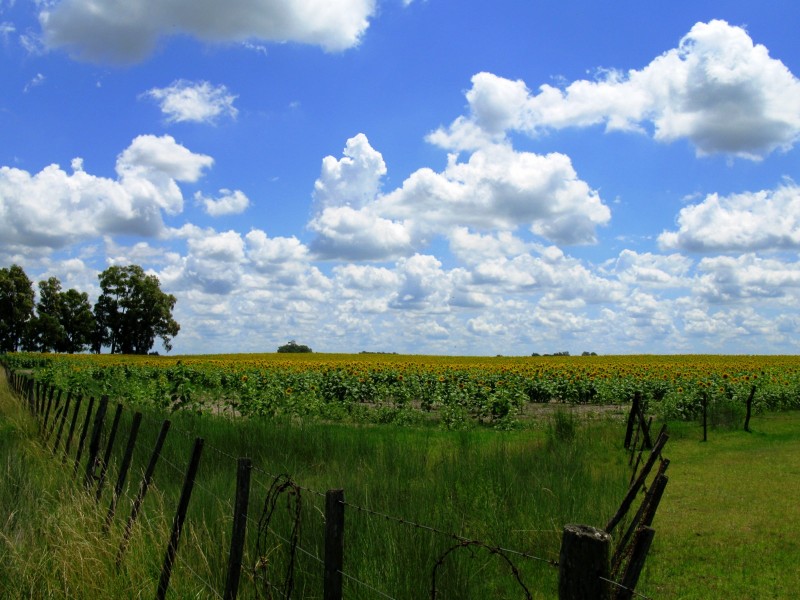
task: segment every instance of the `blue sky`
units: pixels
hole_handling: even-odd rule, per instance
[[[800,185],[798,179],[800,128],[800,49],[795,38],[800,9],[796,2],[576,2],[400,0],[0,0],[0,265],[21,264],[34,282],[52,276],[97,298],[97,274],[111,264],[141,264],[178,298],[175,315],[181,326],[172,353],[272,351],[290,338],[324,352],[389,351],[438,354],[623,353],[797,353],[800,342]]]

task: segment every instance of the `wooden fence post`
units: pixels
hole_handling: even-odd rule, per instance
[[[68,392],[62,412],[58,430],[57,429],[56,439],[51,453],[55,456],[62,437],[65,425],[67,414],[70,406],[72,394],[71,392]]]
[[[84,485],[88,490],[93,479],[100,445],[100,439],[107,409],[108,401],[108,396],[104,395],[101,399],[98,409],[95,416],[92,434],[89,447],[84,480]]]
[[[73,415],[65,444],[63,457],[62,458],[62,464],[66,462],[73,437],[74,432],[83,398],[82,395],[78,395],[75,404]]]
[[[54,388],[49,386],[46,384],[44,385],[43,400],[44,405],[44,398],[47,398],[45,411],[43,419],[40,423],[40,433],[44,439],[47,428],[47,424],[51,408],[53,402]]]
[[[564,526],[559,561],[559,600],[610,600],[611,595],[608,581],[610,577],[610,562],[609,564],[611,536],[604,531],[585,525],[571,525]]]
[[[628,417],[624,445],[624,449],[629,449],[634,432],[634,425],[636,418],[638,415],[638,408],[640,400],[640,391],[635,391]]]
[[[702,417],[703,435],[703,442],[707,442],[707,417],[708,397],[705,391],[702,396],[702,405],[703,413]]]
[[[634,541],[634,545],[630,561],[626,569],[621,583],[621,587],[617,593],[616,598],[620,600],[627,600],[631,599],[639,578],[642,569],[654,537],[655,531],[649,527],[644,527],[638,531]]]
[[[747,433],[751,432],[749,425],[751,417],[752,404],[756,390],[756,386],[752,386],[750,393],[747,400],[746,407],[746,416],[744,425],[744,429]]]
[[[325,545],[324,568],[324,581],[323,600],[342,600],[342,576],[344,545],[344,489],[326,491],[325,510]]]
[[[239,458],[237,464],[237,479],[233,523],[227,575],[223,600],[235,600],[238,592],[243,551],[246,535],[246,527],[248,512],[252,463],[250,458]]]
[[[102,460],[100,463],[100,472],[98,479],[96,494],[96,501],[99,502],[102,496],[102,489],[104,485],[111,454],[123,408],[122,404],[118,402],[116,409],[114,418],[108,439],[106,450]]]
[[[134,415],[125,452],[106,518],[105,528],[107,530],[110,526],[115,513],[117,502],[122,493],[127,474],[131,463],[136,441],[142,418],[142,412],[136,412]]]
[[[648,459],[634,482],[629,489],[618,510],[605,527],[606,532],[611,533],[627,512],[639,490],[643,486],[647,476],[658,458],[661,451],[669,438],[665,425],[662,429],[652,450]]]
[[[63,409],[61,406],[62,390],[58,389],[52,408],[53,419],[49,425],[45,424],[44,441],[46,444],[49,440],[55,429],[56,423]],[[51,400],[56,389],[54,386],[51,390],[50,394]],[[48,407],[48,413],[49,411],[49,405]]]
[[[88,433],[89,425],[95,400],[92,395],[89,400],[89,403],[79,438],[74,465],[73,474],[77,475],[81,457],[82,455],[86,437]]]
[[[177,552],[180,539],[200,460],[204,443],[203,438],[196,438],[183,486],[172,528],[170,539],[167,548],[157,590],[156,599],[161,600],[165,598],[169,585],[172,568]]]
[[[162,425],[153,450],[151,454],[147,468],[141,481],[137,495],[133,502],[130,516],[127,521],[117,554],[115,564],[119,567],[127,547],[128,542],[132,533],[132,529],[137,517],[153,476],[158,459],[170,427],[170,420],[164,420]]]

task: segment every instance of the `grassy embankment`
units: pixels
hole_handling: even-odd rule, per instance
[[[323,499],[312,491],[343,487],[348,502],[439,529],[547,558],[557,558],[561,526],[568,521],[602,526],[623,496],[627,473],[621,446],[623,424],[601,421],[580,428],[575,439],[561,440],[546,429],[499,433],[481,430],[446,432],[434,429],[250,422],[235,423],[176,415],[164,458],[120,570],[113,563],[135,483],[131,483],[109,534],[101,533],[109,499],[108,490],[99,505],[73,479],[69,461],[66,468],[37,442],[36,426],[0,381],[0,516],[0,596],[11,598],[46,597],[153,597],[191,440],[181,432],[194,431],[207,442],[169,597],[208,597],[223,589],[235,466],[230,456],[250,455],[261,470],[255,472],[241,597],[254,597],[253,567],[258,561],[256,532],[271,473],[290,472],[302,488],[301,533],[293,598],[319,598],[321,586],[322,526]],[[789,598],[800,588],[800,510],[795,496],[800,472],[800,416],[796,412],[758,417],[752,422],[753,433],[715,430],[704,444],[695,425],[674,424],[666,455],[671,459],[670,482],[654,525],[658,533],[638,590],[653,598]],[[432,565],[456,542],[432,532],[347,509],[345,572],[394,598],[428,598]],[[481,550],[463,550],[451,554],[438,576],[441,598],[524,597],[504,565]],[[554,598],[557,571],[547,564],[512,556],[534,598]],[[287,545],[272,535],[261,548],[274,583],[281,583]],[[143,426],[131,481],[137,482],[160,423],[148,418]],[[272,522],[273,530],[288,540],[292,524],[282,497]],[[345,579],[346,598],[378,598],[367,586]]]

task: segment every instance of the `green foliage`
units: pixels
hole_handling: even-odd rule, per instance
[[[171,348],[171,339],[181,330],[179,325],[171,315],[177,298],[161,291],[159,279],[154,275],[146,275],[141,267],[135,264],[123,267],[113,265],[98,275],[102,292],[95,306],[94,312],[97,326],[93,347],[97,353],[103,347],[110,347],[111,353],[134,354],[146,354],[152,349],[156,338],[161,338],[164,347],[168,352]]]
[[[95,322],[87,294],[71,289],[63,292],[58,278],[52,277],[47,280],[39,282],[39,301],[36,306],[36,315],[29,323],[25,344],[27,349],[43,352],[75,353],[84,351],[89,347],[95,327]]]
[[[9,352],[16,351],[23,346],[27,327],[34,314],[34,293],[31,281],[20,266],[13,265],[9,268],[0,269],[0,352]]]
[[[278,353],[311,353],[312,349],[306,345],[302,345],[291,339],[287,344],[280,346],[277,350]]]

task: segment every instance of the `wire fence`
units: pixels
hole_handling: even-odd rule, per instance
[[[320,491],[297,483],[287,474],[275,473],[249,462],[244,510],[239,506],[240,482],[238,477],[234,496],[221,494],[211,480],[196,477],[202,451],[215,453],[223,473],[213,475],[231,484],[230,472],[242,467],[242,459],[199,438],[197,433],[131,410],[118,403],[111,426],[108,422],[108,398],[87,401],[6,369],[7,380],[39,422],[43,445],[66,464],[73,464],[77,477],[85,470],[84,485],[101,501],[104,480],[112,478],[110,467],[119,465],[106,524],[107,529],[123,496],[132,506],[119,546],[118,565],[122,561],[149,486],[156,474],[168,480],[185,480],[173,523],[173,535],[167,548],[157,598],[167,595],[173,565],[207,597],[236,598],[240,579],[252,586],[250,592],[268,598],[291,598],[298,588],[296,578],[299,560],[309,560],[318,579],[325,600],[342,598],[343,582],[382,598],[394,598],[391,593],[343,568],[344,510],[451,541],[437,556],[430,569],[430,598],[437,598],[437,578],[446,561],[461,551],[482,551],[499,559],[526,598],[532,597],[515,561],[531,561],[559,569],[559,577],[575,577],[575,572],[566,575],[559,559],[498,545],[345,500],[342,490]],[[648,425],[639,407],[633,403],[625,445],[633,441],[630,461],[638,450],[640,458],[633,468],[632,484],[618,512],[604,529],[609,533],[627,517],[628,528],[609,563],[612,570],[590,576],[617,591],[616,597],[648,597],[634,590],[638,573],[626,579],[628,567],[637,560],[632,550],[650,524],[658,502],[653,497],[659,474],[647,488],[646,479],[655,462],[661,460],[660,477],[669,462],[661,456],[666,439],[664,430],[653,444]],[[227,561],[228,575],[224,584],[222,574],[211,572],[210,560],[200,552],[182,554],[178,548],[189,501],[194,490],[226,515],[223,524],[194,523],[193,536],[218,534],[231,548]],[[124,484],[138,433],[138,419],[161,430],[135,497],[126,492]],[[173,431],[196,446],[187,466],[179,464],[162,450],[166,430]],[[306,522],[316,523],[311,532],[323,531],[308,546],[302,534]],[[636,515],[631,519],[626,516],[635,497],[645,495]],[[209,548],[220,548],[220,538],[201,540]],[[251,495],[263,498],[262,506],[248,506]],[[639,471],[642,453],[649,445],[651,452]],[[237,521],[245,523],[237,539]],[[202,559],[189,558],[198,553]]]

